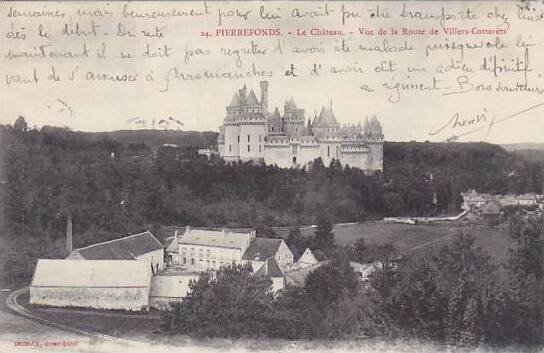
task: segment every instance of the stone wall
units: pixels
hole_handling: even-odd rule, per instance
[[[77,307],[101,309],[112,309],[138,311],[143,310],[147,310],[149,306],[149,293],[150,287],[36,287],[30,286],[30,304],[63,307]]]

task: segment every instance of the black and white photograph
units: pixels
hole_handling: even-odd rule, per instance
[[[285,1],[68,1],[0,1],[0,352],[418,352],[544,352],[544,1]]]

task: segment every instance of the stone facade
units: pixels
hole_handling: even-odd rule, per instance
[[[218,139],[219,154],[227,161],[255,161],[286,168],[304,166],[320,156],[326,166],[334,159],[339,160],[342,164],[361,169],[370,174],[383,169],[383,146],[384,138],[381,125],[375,116],[368,120],[362,125],[341,125],[336,121],[331,102],[330,107],[324,108],[305,124],[305,110],[298,108],[292,97],[285,102],[282,115],[277,107],[270,113],[268,106],[268,81],[261,81],[261,97],[259,101],[253,91],[247,92],[246,86],[236,92],[231,102],[226,108],[226,115]]]
[[[76,307],[102,309],[127,310],[134,311],[147,310],[149,303],[149,286],[145,287],[114,287],[104,288],[82,287],[36,287],[30,286],[30,303],[37,305],[42,305],[60,307]]]

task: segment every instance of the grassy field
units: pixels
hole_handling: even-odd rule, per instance
[[[484,249],[499,262],[503,262],[508,254],[508,249],[510,245],[510,241],[507,230],[503,227],[490,228],[489,226],[460,221],[446,223],[446,222],[431,224],[419,224],[415,225],[394,223],[385,223],[381,221],[335,225],[333,229],[336,243],[342,246],[352,245],[357,239],[364,238],[366,244],[382,245],[392,243],[400,253],[404,253],[414,248],[423,247],[433,243],[440,243],[440,239],[444,240],[449,239],[454,235],[463,232],[471,234],[476,238],[476,244]],[[316,227],[301,227],[301,235],[310,236],[315,232]],[[286,228],[278,229],[277,233],[284,238],[289,234]]]

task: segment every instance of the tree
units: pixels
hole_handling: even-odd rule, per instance
[[[334,247],[334,235],[332,232],[333,225],[328,216],[324,215],[320,215],[318,219],[317,229],[315,233],[315,237],[313,243],[313,248],[326,252]]]
[[[404,332],[422,338],[452,344],[469,345],[489,341],[495,329],[492,324],[497,321],[497,312],[495,308],[498,301],[496,294],[498,281],[496,267],[492,262],[490,256],[474,245],[474,237],[467,234],[458,234],[452,244],[443,247],[435,253],[416,256],[398,262],[393,266],[385,265],[383,270],[378,271],[371,278],[371,287],[375,290],[376,302],[383,312],[383,316],[390,326],[401,328]]]
[[[250,265],[237,265],[233,264],[222,268],[214,274],[209,272],[201,274],[196,282],[191,282],[189,294],[178,304],[174,305],[171,313],[164,314],[163,329],[170,333],[177,333],[188,334],[199,337],[235,337],[268,335],[270,328],[270,322],[269,318],[272,314],[273,295],[270,290],[271,281],[265,278],[254,276]]]
[[[313,339],[318,338],[338,338],[356,331],[357,325],[357,310],[354,306],[360,293],[359,280],[347,261],[333,261],[320,267],[309,274],[302,289],[293,288],[283,291],[275,306],[275,317],[281,318],[279,327],[283,330],[282,337],[303,338]]]
[[[28,130],[28,125],[24,117],[23,116],[19,116],[16,120],[13,125],[14,130],[24,132]]]
[[[510,250],[510,256],[508,266],[508,270],[511,279],[509,288],[506,289],[505,296],[506,304],[503,308],[503,314],[500,320],[504,327],[502,340],[505,335],[511,342],[524,345],[535,346],[544,344],[542,333],[544,329],[544,300],[542,294],[544,290],[544,217],[530,217],[524,220],[521,216],[517,215],[512,218],[510,225],[510,235],[513,244]]]

